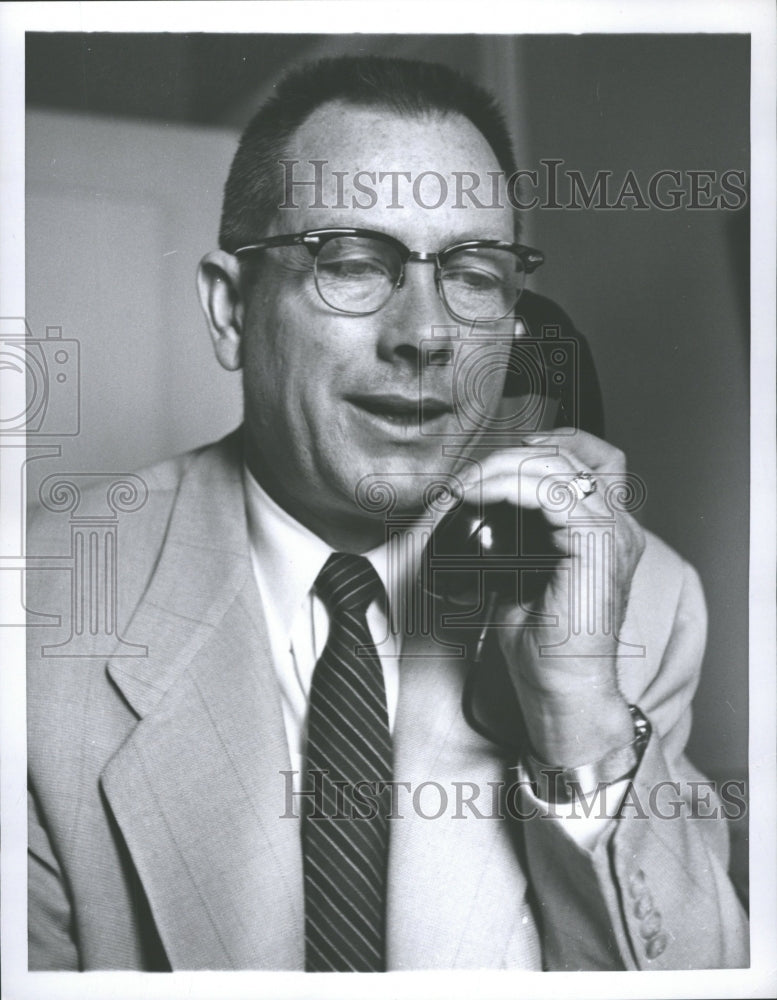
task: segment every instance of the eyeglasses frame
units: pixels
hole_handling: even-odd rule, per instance
[[[396,291],[403,286],[406,264],[410,261],[435,264],[435,286],[443,304],[453,318],[466,322],[474,322],[472,318],[460,316],[450,308],[441,285],[441,273],[446,258],[459,251],[473,249],[502,249],[510,252],[522,263],[525,274],[531,274],[545,262],[545,256],[542,250],[523,244],[493,239],[479,239],[456,242],[436,252],[412,251],[397,238],[383,232],[360,228],[326,228],[305,231],[300,233],[271,236],[239,248],[231,252],[238,258],[252,253],[272,249],[300,245],[306,248],[315,262],[321,250],[331,240],[342,237],[356,237],[376,239],[393,247],[399,255],[401,267],[397,280],[385,301],[378,307],[365,312],[340,309],[330,304],[321,293],[314,263],[314,277],[319,298],[330,308],[341,314],[355,316],[373,315],[385,306]],[[516,305],[523,291],[523,287],[512,307]],[[495,322],[505,317],[498,317],[488,321]]]

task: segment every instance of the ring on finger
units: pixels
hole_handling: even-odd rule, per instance
[[[589,473],[580,470],[570,481],[570,486],[574,493],[578,501],[583,500],[597,491],[598,487],[597,480]]]

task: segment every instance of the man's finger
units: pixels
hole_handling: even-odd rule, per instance
[[[592,470],[613,473],[624,473],[627,467],[624,453],[615,447],[592,434],[578,429],[561,428],[536,435],[527,435],[523,440],[531,447],[558,447],[560,451],[573,458],[577,457],[582,464]]]

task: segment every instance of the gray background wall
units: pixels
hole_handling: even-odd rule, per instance
[[[541,159],[561,159],[590,179],[601,168],[622,179],[630,168],[643,184],[658,169],[749,170],[749,48],[746,36],[562,36],[75,36],[28,36],[27,205],[27,317],[37,337],[53,324],[81,343],[81,432],[65,443],[59,469],[125,471],[220,435],[240,420],[239,383],[215,365],[195,296],[193,275],[200,256],[215,244],[221,188],[238,132],[281,68],[310,55],[371,51],[441,59],[471,74],[501,93],[516,139],[521,166],[534,169]],[[525,216],[525,236],[545,250],[548,260],[533,287],[557,299],[590,338],[604,393],[608,434],[649,486],[643,521],[698,567],[711,610],[709,647],[690,751],[709,774],[743,775],[747,760],[748,403],[748,235],[744,212],[536,210]],[[53,467],[49,459],[31,463],[30,494]]]

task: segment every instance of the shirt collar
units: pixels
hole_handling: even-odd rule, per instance
[[[319,573],[334,550],[321,539],[280,507],[261,486],[245,466],[244,481],[249,538],[262,597],[274,618],[285,632],[290,632],[296,614],[310,593]],[[389,546],[385,543],[363,554],[374,567],[386,591],[390,607],[396,607],[400,583],[395,572],[389,573]],[[403,576],[418,569],[415,561],[414,565],[401,567],[400,572]]]

